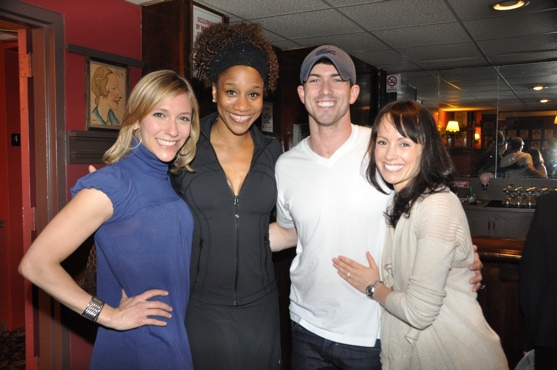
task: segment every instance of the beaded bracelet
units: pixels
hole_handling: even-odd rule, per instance
[[[85,309],[81,315],[83,317],[94,322],[96,322],[100,313],[103,308],[105,304],[106,303],[102,301],[96,297],[92,297],[91,301],[90,301]]]

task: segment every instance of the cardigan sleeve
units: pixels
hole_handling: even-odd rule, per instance
[[[468,227],[463,210],[458,200],[452,193],[434,193],[417,202],[411,211],[410,217],[401,224],[400,220],[397,227],[402,227],[401,238],[395,239],[394,243],[401,243],[393,247],[401,253],[408,255],[413,249],[415,253],[414,258],[406,258],[407,266],[399,266],[399,274],[406,277],[393,276],[401,290],[389,294],[385,303],[385,308],[394,315],[417,329],[423,329],[430,325],[438,315],[446,295],[446,284],[449,275],[454,268],[467,269],[472,260],[473,251],[469,233],[464,230]],[[470,289],[467,278],[460,286]],[[404,241],[412,240],[414,245],[403,245]]]

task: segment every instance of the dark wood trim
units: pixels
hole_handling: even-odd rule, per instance
[[[86,56],[111,62],[117,63],[122,65],[143,68],[143,61],[118,55],[97,50],[77,45],[71,44],[66,44],[66,50],[69,52]]]
[[[473,241],[478,247],[478,253],[483,264],[482,277],[486,288],[478,292],[478,300],[487,321],[500,337],[502,345],[508,360],[510,369],[514,368],[522,356],[521,351],[521,341],[523,333],[523,320],[519,309],[518,296],[519,265],[525,241],[520,239],[509,239],[478,237],[473,237]]]
[[[102,158],[104,154],[114,143],[118,135],[119,131],[113,130],[91,130],[87,131],[67,131],[67,164],[103,164]]]
[[[25,205],[25,210],[34,210],[36,225],[32,230],[24,229],[24,245],[18,246],[25,251],[34,237],[44,226],[66,203],[66,179],[64,147],[59,141],[64,139],[65,123],[65,101],[64,58],[64,25],[63,15],[14,0],[3,0],[0,10],[0,17],[25,26],[29,29],[24,52],[29,51],[33,55],[32,64],[33,78],[28,82],[30,98],[28,108],[32,113],[32,120],[28,123],[31,139],[28,151],[32,161],[27,188],[32,195],[30,205]],[[26,344],[26,369],[44,368],[61,369],[65,364],[69,364],[69,330],[60,324],[59,316],[60,304],[54,301],[45,293],[31,286],[30,282],[25,282],[26,297],[25,318]]]
[[[473,237],[473,243],[478,246],[478,252],[482,262],[499,262],[514,263],[519,264],[524,246],[525,240],[519,239],[506,239],[482,237]]]

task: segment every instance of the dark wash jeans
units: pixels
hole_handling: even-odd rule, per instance
[[[380,355],[380,340],[377,340],[375,347],[363,347],[333,342],[323,338],[309,331],[297,323],[292,321],[291,334],[292,332],[292,370],[301,370],[333,369],[352,370],[381,370]]]

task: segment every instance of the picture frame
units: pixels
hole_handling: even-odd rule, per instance
[[[533,129],[532,132],[532,140],[541,140],[542,136],[541,138],[542,133],[541,129]]]
[[[483,130],[485,134],[489,135],[493,135],[495,130],[494,129],[494,122],[483,122]]]
[[[516,130],[508,130],[507,134],[507,138],[509,139],[517,136],[517,134]]]
[[[456,120],[459,124],[460,129],[465,128],[468,126],[468,116],[467,112],[463,111],[458,111],[454,113],[454,120]]]
[[[484,148],[488,148],[489,146],[493,141],[493,136],[489,135],[484,135],[482,144]]]
[[[553,131],[553,129],[545,129],[544,132],[544,138],[546,139],[550,139],[554,137],[553,134],[554,136]]]
[[[530,146],[533,148],[535,148],[539,150],[541,150],[540,141],[535,140],[537,141],[532,141]]]
[[[204,29],[213,24],[224,24],[228,23],[228,19],[225,15],[196,2],[192,2],[191,9],[192,18],[191,19],[191,26],[190,55],[190,63],[193,64],[193,46],[197,37]],[[197,77],[196,71],[192,70],[190,77]]]
[[[120,129],[123,118],[129,91],[129,66],[91,57],[87,57],[86,64],[86,123],[87,129]]]
[[[528,140],[529,138],[529,130],[520,130],[520,137],[524,140]]]

